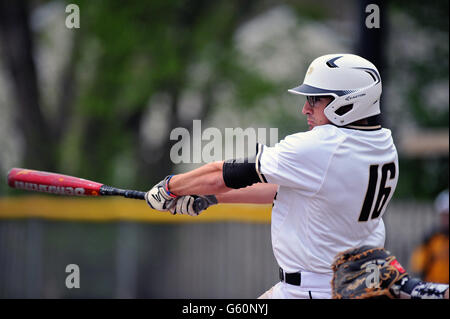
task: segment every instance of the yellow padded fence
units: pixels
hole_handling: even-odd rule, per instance
[[[254,223],[270,223],[271,211],[271,205],[243,204],[220,204],[211,207],[197,217],[182,215],[172,215],[167,212],[161,212],[151,209],[144,201],[120,198],[76,198],[45,196],[25,196],[23,197],[12,197],[0,198],[0,219],[30,218],[40,218],[56,220],[65,220],[101,222],[123,220],[156,223],[191,223],[214,222],[230,221]]]

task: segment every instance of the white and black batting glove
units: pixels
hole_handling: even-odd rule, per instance
[[[213,195],[204,195],[200,196],[196,195],[187,195],[185,196],[181,196],[176,199],[175,205],[171,206],[169,210],[172,214],[184,214],[192,216],[198,216],[201,212],[209,207],[218,203],[217,198]]]
[[[145,198],[147,203],[150,207],[159,211],[168,211],[175,203],[177,196],[171,193],[168,188],[168,183],[173,175],[170,175],[166,177],[152,188],[145,194]]]

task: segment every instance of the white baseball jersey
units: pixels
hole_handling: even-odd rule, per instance
[[[258,173],[263,181],[279,185],[272,212],[272,220],[271,231],[274,254],[279,265],[288,273],[301,271],[332,274],[331,265],[335,255],[349,248],[365,245],[384,246],[385,238],[385,229],[382,216],[395,190],[399,174],[397,152],[392,139],[390,130],[383,128],[371,131],[342,128],[328,124],[314,127],[311,131],[290,135],[271,148],[259,144],[256,164]]]

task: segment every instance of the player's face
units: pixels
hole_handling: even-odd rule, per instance
[[[324,112],[325,107],[331,102],[332,98],[328,97],[319,97],[308,97],[302,109],[302,113],[307,116],[307,120],[308,124],[310,130],[317,126],[331,123],[325,115]]]

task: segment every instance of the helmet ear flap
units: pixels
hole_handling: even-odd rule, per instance
[[[347,104],[349,105],[344,105],[335,110],[334,113],[335,113],[340,116],[341,116],[347,113],[353,109],[353,104]]]

